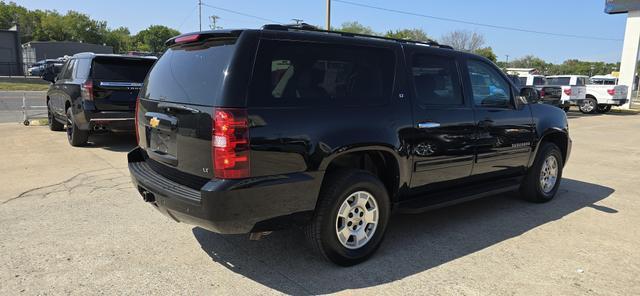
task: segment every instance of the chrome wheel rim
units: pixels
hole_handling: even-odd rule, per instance
[[[343,202],[338,210],[335,226],[336,235],[339,241],[345,248],[352,249],[357,249],[367,244],[374,235],[378,225],[379,217],[378,205],[373,195],[365,191],[357,191],[348,196]]]
[[[545,160],[542,166],[540,176],[540,184],[542,191],[546,194],[552,191],[555,186],[557,181],[558,171],[559,171],[557,158],[553,155],[549,155]]]
[[[581,106],[583,111],[588,112],[590,112],[594,110],[595,106],[595,104],[593,100],[587,99],[588,100],[584,100],[582,106]]]

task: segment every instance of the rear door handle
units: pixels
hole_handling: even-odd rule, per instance
[[[423,129],[437,128],[441,126],[441,124],[436,122],[420,122],[422,123],[418,123],[418,128]]]

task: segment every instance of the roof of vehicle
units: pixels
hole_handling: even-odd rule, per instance
[[[296,32],[319,34],[325,34],[335,36],[357,38],[367,38],[373,40],[378,40],[392,42],[421,45],[439,48],[450,49],[454,49],[450,46],[440,44],[430,39],[425,41],[421,41],[406,39],[402,39],[379,36],[346,32],[320,29],[316,27],[305,23],[299,24],[284,25],[278,24],[268,24],[263,26],[260,30]],[[167,40],[165,44],[170,45],[174,44],[181,38],[191,36],[203,36],[207,37],[224,36],[239,36],[242,31],[246,31],[248,29],[240,29],[236,30],[217,30],[197,32],[188,33],[173,37]],[[188,41],[195,41],[200,39],[196,37],[196,39]]]
[[[548,78],[554,78],[571,77],[580,77],[589,78],[588,76],[584,75],[551,75],[549,76],[545,76]]]
[[[74,58],[85,58],[104,57],[125,58],[147,59],[152,60],[157,60],[157,57],[153,56],[137,56],[133,55],[111,54],[98,54],[91,52],[84,52],[82,53],[78,53],[73,55]]]
[[[608,75],[595,75],[590,78],[593,79],[612,79],[610,80],[618,79],[618,78],[610,74],[606,74]]]

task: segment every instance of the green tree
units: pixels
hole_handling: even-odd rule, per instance
[[[480,48],[474,51],[475,54],[482,56],[490,60],[495,63],[497,62],[497,57],[495,53],[493,51],[492,47],[482,47],[484,48]]]
[[[448,33],[442,36],[440,40],[442,44],[450,45],[455,49],[464,51],[473,52],[483,47],[485,43],[485,40],[483,35],[479,33],[462,30],[457,30]]]
[[[405,29],[392,31],[388,31],[384,36],[387,37],[399,39],[405,39],[426,42],[432,40],[428,36],[423,30],[418,28],[413,28],[415,29]]]
[[[108,45],[113,47],[115,53],[124,53],[128,51],[133,50],[133,41],[129,29],[125,27],[120,27],[113,30],[108,30],[105,37],[105,43]]]
[[[344,22],[337,30],[345,32],[360,34],[373,35],[380,35],[374,31],[371,27],[362,25],[356,21],[352,21],[354,22]]]
[[[133,37],[136,43],[136,49],[140,51],[147,51],[155,53],[160,53],[166,49],[165,42],[167,40],[170,38],[180,34],[180,32],[162,25],[152,25],[146,29],[139,32]]]

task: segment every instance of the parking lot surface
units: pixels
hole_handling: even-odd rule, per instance
[[[249,241],[247,235],[221,236],[199,228],[170,221],[144,202],[131,185],[126,163],[126,152],[134,146],[133,136],[125,135],[96,137],[89,147],[73,148],[68,145],[64,133],[50,131],[45,127],[21,126],[16,123],[0,124],[0,295],[96,294],[181,295],[313,294],[342,293],[441,295],[640,295],[640,139],[640,115],[611,114],[588,116],[570,113],[570,127],[574,147],[558,197],[548,204],[533,204],[521,201],[515,193],[496,196],[418,215],[397,215],[392,218],[385,242],[371,260],[350,268],[337,267],[322,260],[313,253],[299,230],[277,232],[259,241]]]

